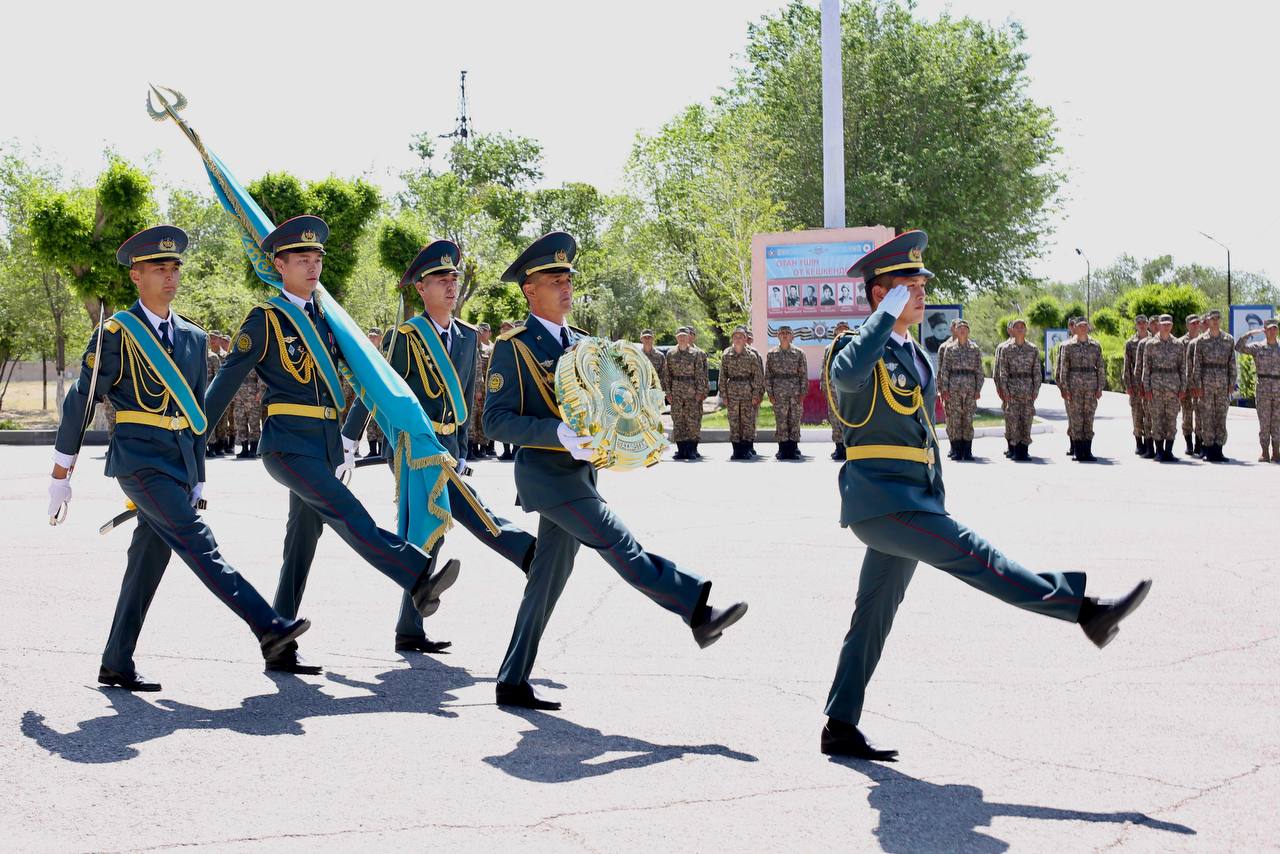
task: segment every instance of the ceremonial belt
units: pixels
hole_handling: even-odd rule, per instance
[[[751,375],[737,375],[735,376],[727,376],[725,381],[746,381],[748,382],[752,380]]]
[[[183,416],[174,416],[127,410],[117,410],[116,417],[117,424],[137,424],[155,427],[172,431],[187,430],[190,425],[188,419]]]
[[[339,411],[335,407],[314,405],[286,403],[275,403],[267,405],[267,416],[286,415],[324,420],[337,420]]]
[[[338,371],[314,324],[303,310],[283,296],[274,296],[267,301],[269,305],[285,314],[300,334],[327,387],[331,397],[339,408],[345,406],[345,400]]]
[[[159,379],[184,415],[193,432],[199,435],[204,433],[208,425],[206,417],[198,400],[180,370],[143,321],[130,311],[123,310],[114,314],[111,319],[119,324],[129,339]],[[135,376],[135,385],[139,382]]]
[[[878,445],[870,444],[846,447],[845,452],[846,460],[889,459],[916,462],[927,465],[931,465],[936,461],[933,447],[923,448],[894,445]]]

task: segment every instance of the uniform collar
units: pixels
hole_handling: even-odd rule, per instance
[[[152,312],[139,300],[137,304],[145,317],[159,336],[160,334],[160,324],[163,322],[168,322],[170,326],[170,330],[174,330],[174,314],[171,308],[167,317],[162,317],[157,315]]]
[[[312,302],[312,300],[305,300],[282,288],[281,291],[282,295],[299,308],[305,310],[306,306]]]
[[[423,315],[433,326],[439,335],[447,332],[452,335],[454,330],[454,325],[451,318],[448,326],[440,326],[430,315],[430,314],[424,311]]]
[[[530,312],[530,316],[537,320],[550,332],[557,343],[561,342],[561,331],[564,330],[567,334],[568,328],[564,325],[555,323]]]

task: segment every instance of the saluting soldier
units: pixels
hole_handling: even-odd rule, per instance
[[[664,375],[665,355],[654,346],[654,332],[648,328],[641,332],[640,339],[642,352],[650,362],[662,388],[666,391]]]
[[[962,461],[973,461],[972,444],[974,435],[973,420],[981,390],[983,378],[981,349],[969,338],[970,329],[967,320],[959,318],[952,324],[952,337],[948,339],[945,353],[939,348],[938,388],[941,394],[947,419],[947,433],[949,441],[949,458]]]
[[[732,449],[731,460],[753,460],[756,456],[753,446],[756,430],[759,408],[765,389],[764,375],[758,355],[746,348],[746,329],[738,325],[731,334],[731,346],[723,352],[720,370],[720,394],[726,405]]]
[[[662,384],[670,401],[670,411],[673,424],[672,441],[678,446],[673,460],[696,460],[702,458],[697,449],[701,431],[702,405],[709,392],[709,379],[706,361],[701,351],[692,346],[692,328],[683,325],[676,332],[677,346],[666,354]]]
[[[1146,435],[1145,415],[1146,397],[1141,375],[1137,370],[1137,353],[1139,343],[1147,337],[1148,319],[1145,315],[1140,314],[1135,317],[1135,332],[1125,341],[1122,369],[1122,377],[1131,412],[1132,429],[1135,440],[1135,454],[1140,456],[1145,454],[1147,443],[1151,439]]]
[[[476,328],[452,315],[457,303],[460,248],[450,240],[436,240],[421,249],[402,277],[400,288],[414,288],[423,303],[424,311],[399,326],[391,348],[389,363],[412,389],[442,446],[452,455],[460,472],[465,466],[469,418],[467,402],[474,399],[478,337]],[[452,517],[484,544],[525,573],[534,554],[534,537],[507,520],[496,516],[473,491],[449,477],[447,488]],[[423,618],[407,593],[402,599],[395,631],[395,650],[434,653],[447,649],[452,643],[429,639],[425,634]],[[343,426],[343,447],[353,451],[370,413],[362,400],[355,400]],[[402,519],[398,535],[407,537],[407,520]]]
[[[803,402],[808,389],[807,359],[802,351],[793,346],[794,334],[790,326],[783,324],[778,329],[779,344],[768,352],[766,359],[765,384],[775,415],[775,434],[779,447],[776,458],[782,460],[799,460],[804,459],[798,447],[803,413]]]
[[[1004,409],[1006,439],[1010,444],[1010,458],[1016,461],[1030,461],[1031,430],[1035,413],[1035,405],[1043,378],[1042,362],[1038,348],[1026,339],[1027,324],[1023,318],[1017,318],[1009,323],[1010,339],[1003,344],[995,369],[995,384]]]
[[[1280,463],[1280,344],[1277,339],[1280,328],[1280,322],[1273,318],[1264,321],[1263,328],[1247,331],[1237,338],[1235,349],[1237,353],[1251,356],[1255,361],[1256,375],[1255,406],[1259,421],[1259,439],[1262,451],[1258,461]],[[1250,342],[1250,338],[1260,334],[1264,335],[1265,341]]]
[[[539,698],[529,682],[542,633],[573,568],[575,555],[582,544],[593,549],[626,581],[661,606],[677,614],[691,627],[695,641],[703,648],[718,640],[722,632],[746,613],[746,603],[738,603],[716,610],[708,604],[711,582],[686,571],[672,561],[644,550],[599,494],[592,450],[582,446],[590,437],[576,435],[562,419],[553,386],[556,363],[583,333],[564,325],[572,306],[575,241],[567,232],[552,232],[538,239],[513,262],[501,279],[519,284],[530,308],[525,324],[501,336],[495,346],[488,383],[485,429],[493,437],[520,445],[515,464],[515,480],[519,505],[527,512],[539,513],[537,542],[514,632],[497,678],[496,695],[498,704],[537,709],[559,709],[560,703]]]
[[[836,413],[834,396],[831,391],[826,371],[821,371],[819,379],[820,387],[828,408],[828,420],[831,427],[832,440],[834,448],[830,458],[843,464],[845,449],[843,442],[843,433]],[[836,325],[833,331],[833,342],[824,349],[822,364],[827,364],[831,350],[839,336],[850,328],[846,321],[841,320]]]
[[[1148,404],[1152,409],[1153,437],[1155,445],[1155,460],[1163,462],[1176,462],[1172,449],[1177,427],[1177,415],[1185,390],[1185,346],[1172,336],[1173,318],[1168,314],[1159,315],[1157,336],[1145,349],[1141,386]]]
[[[237,335],[233,351],[208,390],[209,419],[219,418],[248,373],[255,370],[263,383],[267,417],[262,432],[260,455],[268,474],[290,492],[282,567],[273,606],[284,617],[296,616],[320,536],[326,523],[363,559],[411,594],[417,609],[427,617],[439,607],[439,595],[456,580],[458,568],[455,560],[433,573],[434,557],[396,534],[378,527],[368,512],[340,478],[354,467],[354,452],[343,448],[337,415],[343,404],[337,362],[344,357],[321,307],[313,297],[323,268],[324,245],[330,230],[320,217],[303,215],[284,222],[262,240],[261,248],[271,259],[283,282],[282,292],[250,310]],[[322,668],[302,662],[295,643],[265,659],[268,671],[317,674]]]
[[[139,300],[107,321],[93,335],[83,358],[80,377],[63,400],[62,418],[55,442],[54,463],[49,490],[49,518],[59,518],[73,496],[69,479],[83,440],[82,426],[98,400],[111,399],[117,411],[117,427],[107,449],[105,475],[114,478],[138,512],[124,577],[98,675],[98,683],[134,691],[160,691],[162,686],[138,673],[133,658],[142,624],[174,550],[202,583],[252,629],[264,655],[275,655],[310,627],[308,620],[280,616],[223,557],[211,531],[197,511],[205,483],[205,440],[211,422],[204,411],[210,350],[206,331],[170,309],[180,285],[182,257],[189,241],[184,230],[164,225],[145,229],[122,243],[115,256],[138,290]]]
[[[1074,328],[1075,338],[1062,345],[1060,383],[1067,403],[1068,431],[1074,447],[1076,462],[1091,462],[1096,460],[1091,449],[1094,433],[1094,415],[1105,386],[1105,368],[1101,346],[1089,336],[1090,324],[1086,318],[1079,317]]]
[[[828,720],[821,737],[822,753],[885,761],[895,759],[898,751],[873,748],[858,728],[868,683],[878,663],[899,604],[919,562],[930,564],[982,591],[1025,610],[1080,624],[1089,640],[1102,648],[1118,633],[1118,624],[1144,600],[1151,583],[1144,580],[1119,601],[1086,597],[1084,572],[1032,572],[1015,562],[947,514],[937,438],[932,419],[936,385],[926,357],[908,331],[923,318],[927,283],[933,274],[923,266],[922,253],[928,239],[923,231],[906,232],[864,255],[847,274],[863,278],[872,314],[856,332],[841,336],[824,371],[828,372],[844,429],[847,459],[840,475],[841,520],[866,546],[851,625],[843,644],[826,708]]]
[[[1190,375],[1194,354],[1192,343],[1198,336],[1200,331],[1200,320],[1198,315],[1192,314],[1185,317],[1186,333],[1176,339],[1183,345],[1185,366],[1183,382],[1185,390],[1181,404],[1182,432],[1186,446],[1185,455],[1190,456],[1197,454],[1196,439],[1198,432],[1196,424],[1196,399],[1189,393],[1190,385]]]
[[[1211,462],[1228,462],[1222,451],[1228,434],[1226,423],[1236,376],[1236,358],[1235,343],[1220,327],[1221,312],[1212,309],[1207,315],[1208,327],[1196,340],[1192,373],[1192,394],[1199,398],[1203,443],[1205,447],[1205,460]]]
[[[491,328],[488,323],[482,322],[475,325],[479,339],[476,366],[475,395],[470,421],[470,431],[471,457],[478,459],[495,456],[491,442],[483,431],[483,411],[486,393],[485,386],[493,345],[491,341]]]

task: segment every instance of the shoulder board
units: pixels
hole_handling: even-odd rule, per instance
[[[397,327],[397,331],[402,334],[407,334],[416,331],[414,326],[408,323],[404,323]]]
[[[497,340],[505,341],[509,340],[518,334],[525,331],[526,327],[522,325],[519,325],[499,335]]]
[[[584,336],[589,337],[593,337],[592,333],[580,328],[568,324],[568,328],[575,333]]]
[[[472,324],[467,322],[459,317],[454,317],[452,321],[460,326],[464,327],[473,331],[477,331],[476,326]]]
[[[202,325],[185,315],[179,313],[178,316],[186,322],[202,332],[208,332]]]
[[[119,322],[113,319],[108,319],[104,325],[106,332],[113,334],[117,333],[121,329]]]

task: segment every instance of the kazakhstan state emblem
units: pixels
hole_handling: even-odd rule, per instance
[[[302,241],[312,242],[316,241],[316,232],[311,230],[306,230],[301,233],[300,237]]]
[[[568,260],[567,254],[565,250],[561,249],[556,251],[554,257],[556,262],[567,262]]]
[[[586,336],[560,358],[556,368],[555,387],[558,402],[565,421],[576,433],[592,437],[587,446],[596,452],[591,462],[598,469],[628,470],[656,464],[667,444],[660,415],[664,397],[651,363],[637,345],[626,342]]]
[[[446,254],[441,256],[439,262],[441,266],[449,267],[453,267],[451,255]]]
[[[922,253],[921,249],[917,247],[913,247],[908,252],[908,258],[911,262],[922,263]]]
[[[171,238],[164,238],[159,242],[158,247],[161,251],[176,251],[176,241]]]

